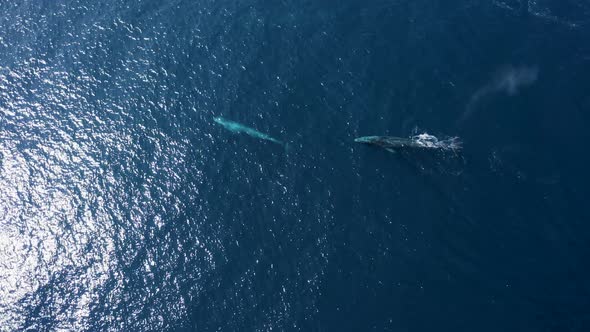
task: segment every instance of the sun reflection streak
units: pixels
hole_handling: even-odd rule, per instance
[[[100,206],[90,207],[85,198],[100,190],[91,180],[101,172],[96,161],[86,153],[88,147],[75,142],[63,132],[43,140],[42,127],[33,126],[42,133],[32,131],[27,122],[12,120],[4,112],[3,120],[12,125],[12,131],[3,131],[0,146],[1,161],[0,168],[0,262],[0,296],[3,305],[0,309],[0,325],[18,327],[25,323],[26,316],[22,316],[22,307],[5,305],[27,302],[28,297],[41,289],[56,276],[70,269],[83,269],[83,274],[77,277],[84,279],[86,294],[90,294],[105,281],[109,274],[114,246],[112,239],[108,235],[109,219],[101,210]],[[76,299],[76,304],[70,306],[71,316],[86,317],[90,314],[87,295]],[[28,109],[20,108],[13,112],[23,118],[27,116],[35,117]]]
[[[215,238],[205,239],[195,248],[180,246],[192,254],[180,252],[173,242],[145,249],[144,243],[174,230],[165,224],[171,220],[177,220],[186,206],[177,196],[184,184],[183,179],[189,172],[194,180],[203,175],[201,170],[184,168],[188,141],[176,141],[158,130],[150,112],[145,112],[146,119],[131,119],[129,112],[137,106],[129,100],[134,93],[135,86],[121,87],[124,92],[119,98],[93,98],[104,83],[88,75],[78,75],[54,68],[57,64],[34,58],[28,58],[10,68],[0,67],[0,200],[0,331],[38,328],[48,317],[56,330],[83,330],[88,326],[110,326],[115,329],[150,322],[152,326],[163,326],[162,313],[173,318],[183,314],[185,303],[179,296],[180,282],[191,285],[207,271],[215,268]],[[176,269],[172,264],[189,261],[201,268],[181,280],[163,271]],[[137,295],[124,290],[131,279],[139,277],[138,283],[145,286]],[[118,321],[116,313],[120,310],[131,310],[136,320]],[[143,304],[149,301],[161,311],[155,316],[146,315]],[[137,275],[123,271],[135,265],[142,266]],[[97,318],[92,310],[100,310],[113,314]],[[167,242],[175,239],[166,235]]]
[[[114,231],[118,228],[120,232],[127,228],[114,225],[127,219],[117,211],[132,210],[131,218],[139,230],[149,217],[148,210],[140,206],[150,199],[148,187],[142,195],[131,199],[131,205],[123,207],[129,188],[120,183],[121,178],[116,172],[125,171],[128,166],[120,163],[128,162],[137,146],[129,130],[124,130],[122,124],[97,115],[98,109],[89,104],[85,96],[97,83],[87,77],[75,77],[63,71],[56,70],[43,61],[28,59],[15,68],[0,68],[0,119],[3,125],[0,134],[0,323],[1,329],[14,330],[25,326],[34,327],[28,314],[35,306],[60,322],[56,328],[81,329],[90,318],[93,303],[98,300],[98,291],[110,277],[116,276],[121,257],[117,260],[117,238],[128,236]],[[111,102],[110,108],[117,109],[118,117],[127,109]],[[72,289],[75,297],[57,293]]]

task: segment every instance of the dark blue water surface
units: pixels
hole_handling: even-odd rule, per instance
[[[590,3],[585,0],[372,0],[309,1],[305,0],[97,1],[1,0],[0,5],[0,331],[590,331],[590,178],[588,174],[590,127]],[[367,135],[408,136],[424,132],[442,137],[459,136],[465,144],[462,153],[418,152],[396,153],[355,143],[355,137]],[[288,149],[272,142],[232,132],[213,122],[214,116],[236,121],[289,144]]]

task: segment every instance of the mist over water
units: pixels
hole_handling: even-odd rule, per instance
[[[496,74],[496,77],[492,79],[489,83],[480,88],[472,95],[467,104],[466,109],[462,116],[458,119],[458,124],[461,125],[475,112],[479,104],[496,94],[503,93],[509,96],[515,96],[523,88],[532,84],[538,79],[538,67],[520,67],[516,68],[512,67],[507,67]]]
[[[343,1],[336,3],[281,1],[71,1],[0,2],[0,331],[586,331],[590,329],[589,239],[587,155],[590,74],[589,7],[584,1]],[[428,132],[428,143],[456,145],[460,136],[462,151],[408,151],[399,155],[353,142],[363,135],[407,137]],[[238,134],[213,121],[219,117],[241,125]]]

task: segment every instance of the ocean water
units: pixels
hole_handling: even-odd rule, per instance
[[[590,133],[590,3],[584,0],[531,0],[218,1],[65,1],[0,1],[0,331],[590,331],[590,230],[588,156]],[[417,151],[395,153],[353,142],[356,137],[370,135],[408,136],[426,132],[441,138],[458,136],[464,142],[461,153]],[[288,143],[288,149],[272,142],[230,132],[212,120],[221,116]]]

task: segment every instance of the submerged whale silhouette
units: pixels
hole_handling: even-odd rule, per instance
[[[212,120],[226,129],[232,132],[237,133],[243,133],[250,136],[260,139],[266,140],[287,147],[285,143],[259,131],[236,122],[219,117],[216,117]]]

